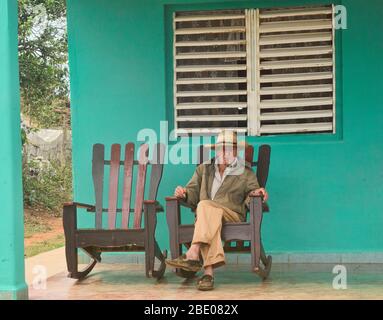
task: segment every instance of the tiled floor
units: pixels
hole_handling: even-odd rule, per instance
[[[30,299],[187,299],[326,299],[383,299],[383,264],[353,264],[345,265],[347,269],[347,289],[337,290],[333,288],[333,280],[336,274],[332,273],[334,264],[273,264],[271,278],[263,282],[254,274],[250,272],[249,265],[228,265],[217,270],[215,278],[216,282],[215,290],[208,292],[201,292],[195,289],[196,279],[188,280],[177,277],[169,268],[166,272],[165,278],[158,282],[153,279],[146,278],[144,274],[144,267],[138,264],[105,263],[97,265],[90,275],[84,281],[77,281],[66,277],[66,273],[60,273],[48,279],[46,289],[34,289],[31,284],[29,294]]]

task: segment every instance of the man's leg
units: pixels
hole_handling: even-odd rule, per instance
[[[198,259],[199,251],[200,251],[204,261],[205,273],[213,275],[212,269],[225,263],[224,253],[222,245],[221,235],[222,223],[223,221],[234,222],[239,222],[240,220],[239,215],[235,212],[211,200],[203,200],[198,205],[196,212],[197,218],[195,224],[195,229],[191,248],[190,248],[186,254],[188,259]]]
[[[197,206],[196,215],[195,227],[192,244],[188,251],[186,253],[186,259],[181,257],[173,260],[167,260],[167,264],[173,267],[184,267],[191,270],[200,268],[200,266],[197,267],[200,254],[201,253],[204,262],[205,274],[213,275],[213,269],[224,264],[225,262],[221,238],[222,221],[233,222],[241,222],[239,214],[211,200],[201,200]]]
[[[198,260],[199,258],[200,248],[200,244],[198,243],[191,245],[186,253],[186,258],[190,260]]]
[[[222,225],[223,221],[238,222],[240,221],[239,215],[235,212],[216,203],[217,202],[205,200],[207,201],[201,201],[197,208],[197,218],[195,224],[195,229],[193,239],[193,243],[189,251],[193,253],[193,258],[199,248],[204,261],[204,275],[198,280],[197,287],[200,290],[212,290],[214,287],[214,281],[213,272],[214,268],[221,266],[225,263],[224,251],[222,246],[221,233]]]

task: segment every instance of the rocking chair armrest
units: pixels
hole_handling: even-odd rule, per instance
[[[195,207],[191,205],[186,202],[181,198],[178,198],[174,196],[169,196],[171,197],[166,197],[165,199],[167,202],[172,201],[176,201],[182,206],[189,208],[193,210],[195,210]]]
[[[267,202],[263,202],[262,200],[262,211],[264,212],[268,212],[270,211],[269,206]],[[250,201],[254,201],[253,198],[261,198],[263,201],[263,196],[261,195],[249,195]]]
[[[181,199],[176,197],[177,196],[169,196],[164,198],[166,199],[164,200],[169,201],[178,201]]]
[[[63,205],[63,207],[74,206],[78,208],[88,209],[87,210],[87,211],[91,211],[95,210],[95,206],[93,205],[83,203],[75,202],[65,202]]]
[[[263,196],[261,195],[249,195],[250,198],[258,198],[258,197],[263,199]]]
[[[144,200],[144,206],[146,206],[155,205],[156,209],[156,212],[163,212],[164,210],[164,209],[160,203],[156,200]]]

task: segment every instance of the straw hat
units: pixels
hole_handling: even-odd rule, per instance
[[[214,149],[218,147],[226,146],[231,147],[236,147],[243,148],[248,144],[244,141],[239,141],[238,143],[237,135],[236,131],[228,130],[223,130],[218,134],[217,139],[215,144],[205,145],[210,148]]]

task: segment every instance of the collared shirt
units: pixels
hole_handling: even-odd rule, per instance
[[[216,157],[215,162],[215,170],[214,179],[212,184],[211,195],[211,200],[214,200],[214,198],[219,189],[223,183],[226,176],[229,175],[238,175],[242,173],[244,169],[244,167],[241,161],[239,161],[237,157],[236,157],[230,165],[226,166],[222,176],[221,175],[219,171],[218,159]]]
[[[218,190],[214,195],[214,201],[240,214],[243,221],[245,220],[248,209],[248,204],[250,199],[247,195],[251,191],[259,188],[258,180],[255,173],[250,168],[245,165],[244,159],[238,157],[238,163],[241,165],[237,165],[235,170],[229,172],[231,174],[226,176]],[[212,196],[211,193],[216,169],[214,160],[202,164],[197,167],[193,175],[185,187],[186,189],[186,203],[193,207],[197,207],[199,202],[203,200],[212,200]]]

